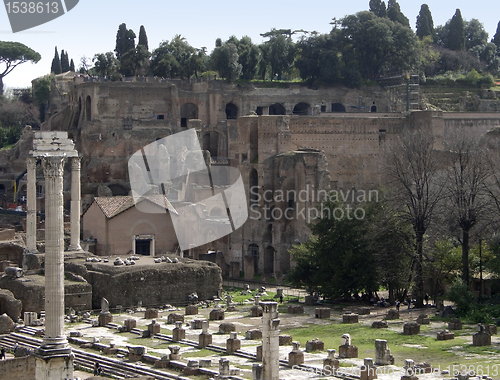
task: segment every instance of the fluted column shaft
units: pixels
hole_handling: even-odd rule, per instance
[[[68,346],[66,338],[64,334],[64,235],[63,202],[63,177],[64,157],[43,157],[42,161],[44,172],[46,188],[45,207],[45,242],[46,246],[45,251],[45,318],[46,322],[45,331],[45,336],[42,345],[42,349],[45,348],[52,350],[63,349]]]
[[[80,221],[81,199],[81,185],[80,181],[81,165],[81,157],[73,157],[71,160],[71,164],[72,169],[71,176],[71,212],[70,216],[71,220],[71,238],[70,242],[69,251],[78,251],[82,250],[80,244]]]
[[[36,243],[36,211],[36,157],[27,157],[26,161],[27,165],[27,209],[26,226],[27,248],[29,252],[37,252]]]

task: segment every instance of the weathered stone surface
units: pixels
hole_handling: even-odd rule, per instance
[[[419,333],[420,331],[420,326],[418,323],[414,322],[404,323],[403,334],[406,335],[415,335]]]
[[[301,305],[288,305],[287,310],[288,313],[293,314],[303,314],[304,312],[304,307]]]
[[[497,333],[497,326],[493,324],[487,324],[489,325],[485,325],[485,331],[486,331],[491,335],[496,335]]]
[[[147,309],[145,312],[144,318],[147,319],[157,319],[158,317],[158,311],[157,309],[149,308],[151,309]]]
[[[487,346],[491,345],[491,334],[487,331],[485,329],[483,325],[479,325],[480,329],[480,331],[472,335],[473,341],[473,346]]]
[[[15,298],[12,292],[6,289],[0,289],[0,310],[8,315],[12,320],[16,321],[21,318],[22,305],[21,301]]]
[[[213,309],[209,314],[209,320],[224,320],[225,316],[225,314],[224,310],[220,309]]]
[[[399,312],[395,309],[389,309],[385,318],[387,320],[392,320],[399,319],[400,317]]]
[[[135,319],[126,319],[124,322],[125,331],[129,332],[133,329],[136,328],[137,323]]]
[[[208,345],[212,344],[213,338],[212,339],[212,334],[201,332],[203,333],[199,334],[199,347],[203,348],[208,346]]]
[[[242,340],[238,339],[237,334],[233,332],[230,337],[226,342],[226,351],[228,354],[233,353],[241,348],[241,341]]]
[[[315,318],[323,319],[327,319],[330,318],[331,311],[330,308],[316,308],[315,311]]]
[[[245,335],[245,339],[250,340],[261,340],[262,338],[262,331],[258,329],[252,329],[254,330],[250,330],[246,331]]]
[[[234,323],[230,322],[224,322],[219,325],[219,333],[224,334],[228,334],[228,333],[236,331],[236,327]]]
[[[300,343],[298,342],[293,342],[293,348],[291,352],[289,353],[288,358],[288,365],[292,367],[296,365],[299,365],[304,363],[304,354],[300,349]]]
[[[104,327],[105,326],[113,321],[113,317],[111,313],[107,312],[109,313],[100,313],[98,317],[98,323],[100,327]]]
[[[285,335],[279,335],[279,346],[287,345],[291,345],[293,342],[292,337],[291,335],[287,335],[283,334]]]
[[[416,322],[421,325],[428,324],[430,324],[430,318],[425,314],[420,314],[417,319]]]
[[[386,328],[388,327],[388,323],[385,321],[374,321],[371,326],[373,328]]]
[[[316,338],[316,339],[309,341],[306,342],[306,352],[320,351],[324,351],[324,342]]]
[[[263,313],[263,311],[262,307],[258,305],[254,305],[250,310],[250,316],[253,317],[262,317]]]
[[[0,315],[0,334],[7,334],[14,331],[15,325],[15,324],[12,320],[8,315],[4,313],[5,314]]]
[[[449,340],[454,339],[455,336],[453,332],[451,332],[448,330],[443,330],[438,332],[437,333],[437,340]]]
[[[185,315],[176,313],[172,313],[168,315],[167,320],[167,324],[175,324],[175,322],[183,322],[184,324],[184,316]]]
[[[342,345],[340,346],[339,347],[339,358],[358,358],[358,349],[356,346],[348,345]]]
[[[358,314],[355,314],[352,313],[348,314],[343,314],[342,319],[343,317],[343,323],[348,324],[352,324],[357,323],[359,322],[359,318]]]
[[[198,306],[194,305],[188,305],[185,310],[185,315],[197,315],[199,311]]]
[[[393,365],[394,363],[394,357],[391,353],[390,349],[388,348],[388,344],[387,340],[383,340],[377,339],[375,341],[375,365]]]
[[[370,315],[371,312],[371,308],[367,307],[362,307],[358,309],[357,314],[362,315]]]

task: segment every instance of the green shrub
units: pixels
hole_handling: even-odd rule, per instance
[[[459,315],[465,315],[470,312],[473,308],[475,304],[475,298],[473,294],[469,291],[465,283],[461,279],[457,279],[453,284],[450,289],[447,295],[447,299],[455,303],[456,310]]]

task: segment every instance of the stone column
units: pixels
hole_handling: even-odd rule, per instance
[[[32,253],[37,253],[36,244],[36,224],[37,220],[36,209],[36,159],[35,157],[27,157],[26,161],[27,165],[27,210],[26,225],[27,247],[28,251]]]
[[[70,216],[71,220],[71,236],[70,245],[68,249],[70,251],[81,251],[82,249],[80,245],[80,221],[81,199],[81,185],[80,181],[81,159],[80,157],[72,157],[71,160],[71,166],[72,170],[71,175],[71,212]]]
[[[279,332],[280,334],[279,325],[280,321],[278,318],[278,304],[275,302],[262,302],[261,305],[263,309],[262,349],[262,360],[263,364],[262,373],[262,378],[268,380],[279,380]]]
[[[42,157],[46,187],[45,210],[45,242],[46,246],[45,257],[45,336],[39,351],[43,355],[71,354],[71,349],[64,334],[64,242],[63,197],[63,177],[64,157],[58,156]]]

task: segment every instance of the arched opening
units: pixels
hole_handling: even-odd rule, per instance
[[[226,118],[229,119],[237,119],[238,115],[238,108],[235,104],[231,103],[227,103],[229,104],[226,104],[225,113],[226,111]]]
[[[371,107],[371,111],[369,112],[377,112],[377,105],[376,107],[375,103],[374,101],[372,106]]]
[[[87,96],[86,100],[86,104],[85,108],[86,112],[86,121],[91,121],[92,117],[91,104],[91,97],[89,96]]]
[[[113,196],[126,196],[129,194],[129,190],[123,186],[119,184],[112,184],[108,185],[109,188],[112,192]]]
[[[276,103],[269,106],[269,115],[284,115],[286,114],[286,110],[284,106],[282,104]]]
[[[344,105],[340,103],[332,103],[331,106],[331,112],[346,112],[346,110]]]
[[[198,107],[196,104],[190,103],[185,103],[181,105],[181,127],[187,128],[187,121],[191,119],[198,119]]]
[[[293,115],[308,115],[310,106],[309,104],[304,102],[299,102],[301,103],[296,104],[293,110]]]
[[[252,168],[250,172],[249,180],[250,198],[250,203],[258,203],[259,193],[258,178],[258,174],[255,168]]]
[[[274,273],[274,269],[275,249],[271,246],[269,246],[265,249],[264,254],[264,272],[265,274],[269,274]]]
[[[262,106],[258,106],[256,109],[256,114],[260,116],[263,115],[263,108]]]
[[[248,249],[248,255],[252,257],[253,257],[254,271],[254,273],[258,273],[259,252],[259,246],[256,244],[249,244]]]
[[[203,150],[209,151],[212,158],[217,158],[219,155],[219,140],[220,136],[218,132],[213,131],[209,131],[204,133],[203,138]]]
[[[6,193],[6,189],[4,184],[0,184],[0,194],[4,194]]]

